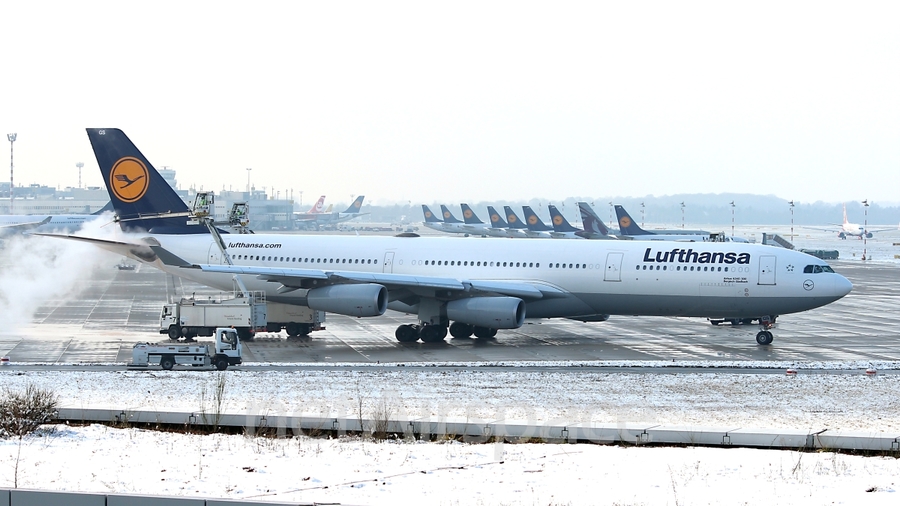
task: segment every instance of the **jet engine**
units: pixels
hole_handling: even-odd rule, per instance
[[[448,320],[494,329],[512,329],[521,327],[524,323],[525,313],[525,304],[521,299],[512,297],[476,297],[472,298],[461,299],[448,302],[446,306]]]
[[[363,317],[383,315],[387,307],[388,291],[384,286],[377,284],[343,284],[311,289],[307,292],[307,305],[312,309],[351,316]]]

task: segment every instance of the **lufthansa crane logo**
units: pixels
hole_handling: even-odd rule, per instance
[[[123,157],[114,164],[110,174],[109,186],[116,198],[123,202],[132,203],[142,198],[145,194],[149,186],[149,173],[147,168],[143,162],[133,157]]]
[[[430,211],[426,211],[425,214],[426,218],[430,218],[432,217],[432,213]]]
[[[553,218],[553,223],[556,225],[562,225],[562,218],[558,216],[557,216]]]
[[[444,218],[446,219],[450,218],[451,215],[449,211],[445,211],[443,214]]]
[[[803,282],[803,288],[808,291],[809,291],[813,290],[814,286],[814,282],[808,279]]]
[[[629,217],[625,216],[623,216],[619,221],[621,227],[626,227],[624,228],[630,227],[632,223]]]
[[[467,209],[464,213],[463,212],[465,218],[472,218],[473,214],[473,212],[472,211]]]
[[[498,223],[500,219],[499,215],[495,214],[492,214],[490,218],[493,223]]]
[[[537,218],[534,216],[530,216],[528,219],[529,224],[535,225],[537,222]]]
[[[508,216],[507,221],[510,223],[514,223],[517,221],[517,217],[516,216],[511,214],[511,215]]]

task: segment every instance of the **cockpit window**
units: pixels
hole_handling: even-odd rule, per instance
[[[834,271],[831,267],[827,265],[823,265],[822,267],[821,265],[822,272],[830,273],[834,273]]]
[[[827,265],[807,265],[804,269],[804,273],[821,273],[825,272],[830,273],[834,273],[833,269]]]

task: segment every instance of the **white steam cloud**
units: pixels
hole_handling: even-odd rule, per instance
[[[111,269],[121,257],[89,244],[70,240],[47,237],[10,234],[5,237],[0,252],[0,313],[3,317],[3,333],[13,333],[30,324],[41,305],[50,300],[76,297],[87,285],[86,281],[99,269]],[[78,235],[107,238],[122,237],[118,225],[112,225],[112,213],[105,213],[85,223]]]

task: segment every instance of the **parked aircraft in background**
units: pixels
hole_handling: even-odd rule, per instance
[[[294,217],[295,221],[315,221],[317,215],[319,215],[325,212],[324,204],[325,196],[326,195],[322,195],[317,201],[307,212],[303,213],[298,212],[294,213]]]
[[[424,217],[425,217],[424,225],[429,228],[443,232],[469,235],[471,232],[466,227],[465,223],[455,218],[445,205],[441,205],[442,213],[445,218],[444,220],[439,220],[426,205],[422,205]],[[450,222],[446,219],[449,215]]]
[[[694,230],[676,229],[648,231],[641,228],[621,205],[614,206],[618,221],[620,231],[620,235],[634,236],[647,235],[674,235],[709,236],[710,232],[702,230]]]
[[[87,131],[118,216],[145,219],[147,233],[130,234],[117,240],[78,236],[55,236],[87,242],[152,265],[164,271],[218,289],[231,290],[236,279],[248,289],[264,291],[268,301],[302,305],[318,310],[359,317],[380,316],[389,308],[416,316],[417,323],[400,325],[394,334],[399,341],[441,342],[449,331],[455,337],[492,337],[500,329],[519,328],[528,318],[567,318],[582,321],[604,321],[610,314],[739,318],[756,317],[771,323],[776,316],[824,306],[851,292],[852,284],[819,259],[796,251],[759,245],[730,243],[641,243],[634,241],[524,241],[482,240],[475,249],[470,242],[447,238],[263,234],[219,237],[184,215],[190,210],[120,129],[91,129]],[[135,176],[140,173],[147,176],[137,189],[125,190],[110,183],[113,175]],[[756,335],[759,344],[771,344],[773,335],[764,328]],[[126,232],[139,224],[137,220],[119,222]]]
[[[867,230],[862,226],[858,224],[848,222],[846,208],[846,204],[843,204],[843,222],[839,225],[838,234],[838,238],[845,239],[849,236],[861,239],[864,237],[869,238],[873,238],[873,233],[892,230],[896,230],[893,228]],[[864,201],[865,204],[868,201]]]
[[[113,212],[113,203],[109,203],[95,213],[85,214],[26,215],[0,215],[0,236],[5,236],[10,234],[28,232],[73,232],[79,229],[85,223],[93,220],[105,212]]]
[[[527,233],[529,237],[536,238],[550,238],[553,227],[549,226],[542,221],[533,210],[531,207],[526,205],[522,207],[526,225],[528,230]]]
[[[579,210],[581,215],[583,226],[582,236],[588,239],[617,239],[590,206],[585,202],[578,202]]]
[[[356,198],[344,212],[333,212],[333,205],[329,205],[327,209],[322,210],[324,203],[325,196],[323,194],[319,199],[315,205],[306,213],[295,213],[294,215],[299,227],[311,228],[332,227],[340,223],[345,222],[364,215],[369,214],[360,212],[365,196],[361,195]]]
[[[494,227],[481,221],[474,212],[469,205],[465,203],[461,203],[460,205],[465,226],[470,232],[472,234],[484,236],[501,237],[507,237],[506,230],[504,229]]]
[[[487,206],[488,211],[491,222],[492,232],[490,235],[495,236],[518,238],[523,238],[527,237],[522,230],[510,227],[507,221],[496,210],[493,206]]]
[[[585,238],[584,231],[573,226],[569,223],[555,205],[549,203],[548,208],[551,217],[551,221],[553,226],[553,230],[550,234],[552,238],[559,239],[580,239]]]

